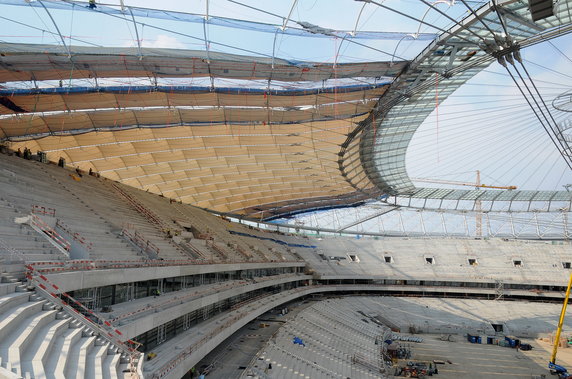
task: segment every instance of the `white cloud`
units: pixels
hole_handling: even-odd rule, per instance
[[[187,47],[183,43],[176,38],[168,35],[159,34],[156,39],[152,40],[146,39],[143,40],[142,45],[143,47],[158,48],[169,48],[184,49]]]

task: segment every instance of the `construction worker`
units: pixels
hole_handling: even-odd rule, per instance
[[[87,6],[91,9],[95,9],[96,7],[96,5],[95,0],[89,0],[89,6]]]

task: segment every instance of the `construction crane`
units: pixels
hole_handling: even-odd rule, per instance
[[[478,189],[483,188],[498,189],[511,190],[515,190],[518,188],[515,186],[502,186],[488,185],[481,183],[480,176],[480,172],[478,169],[476,172],[476,180],[474,183],[466,182],[455,181],[435,179],[425,178],[411,178],[411,180],[421,182],[444,184],[449,184],[453,185],[466,186],[474,187]],[[482,235],[482,204],[480,200],[475,200],[476,224],[476,236],[480,238]]]
[[[453,181],[436,179],[426,178],[410,178],[414,181],[431,183],[446,184],[456,185],[463,186],[468,186],[478,188],[504,189],[507,190],[516,190],[518,186],[500,186],[490,185],[484,184],[480,182],[480,171],[476,171],[477,175],[476,182],[472,183],[468,182]]]
[[[562,329],[567,307],[572,285],[572,274],[571,274],[566,292],[556,332],[552,354],[551,359],[548,364],[548,367],[552,375],[553,374],[557,374],[561,378],[572,378],[572,374],[568,373],[566,368],[560,365],[556,364],[556,357]]]

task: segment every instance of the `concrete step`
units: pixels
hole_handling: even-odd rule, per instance
[[[41,311],[43,305],[47,302],[46,301],[28,302],[21,303],[16,306],[12,306],[5,310],[0,316],[0,346],[3,344],[7,336],[13,332],[14,328],[17,328],[23,320]],[[22,293],[28,296],[28,293]]]
[[[16,290],[17,284],[15,283],[0,283],[0,296],[1,296],[7,295],[15,292]],[[0,297],[0,305],[2,302],[2,298]],[[0,306],[1,308],[1,304]],[[1,309],[0,311],[1,313]]]
[[[63,335],[54,343],[53,350],[49,355],[47,359],[48,363],[46,367],[47,378],[57,379],[65,377],[65,371],[68,355],[71,351],[72,346],[75,347],[75,342],[82,338],[82,328],[72,328],[65,331]]]
[[[90,337],[85,337],[80,339],[72,348],[68,355],[65,373],[66,378],[86,378],[86,365],[87,357],[94,344],[96,340],[95,335]]]
[[[32,318],[23,329],[16,329],[16,338],[10,345],[8,349],[8,359],[14,367],[19,367],[19,373],[23,375],[22,364],[22,355],[27,346],[44,327],[51,322],[55,320],[56,311],[52,310],[50,311],[44,311],[39,313]],[[8,336],[6,340],[11,339]]]
[[[99,379],[103,377],[103,368],[102,366],[108,350],[109,345],[106,343],[99,345],[96,344],[88,355],[87,358],[86,363],[85,378],[90,379]]]
[[[69,319],[56,319],[40,331],[36,336],[35,340],[30,343],[30,347],[25,352],[22,359],[22,368],[23,372],[30,372],[31,376],[35,378],[46,378],[46,373],[45,369],[49,353],[54,346],[57,339],[69,329]]]
[[[118,376],[118,372],[120,361],[120,356],[120,353],[110,354],[105,357],[103,365],[103,379],[114,379],[123,378],[124,375]]]

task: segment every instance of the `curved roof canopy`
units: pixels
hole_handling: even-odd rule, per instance
[[[12,148],[46,152],[50,160],[65,159],[67,164],[87,171],[91,169],[108,178],[210,210],[256,218],[273,218],[306,210],[353,205],[383,194],[417,196],[426,192],[413,186],[405,170],[405,153],[412,135],[434,107],[434,82],[439,79],[441,100],[492,62],[485,23],[500,34],[503,22],[516,43],[525,46],[567,31],[570,26],[570,2],[562,2],[556,16],[534,23],[522,1],[502,1],[495,12],[489,3],[443,33],[412,62],[394,59],[374,62],[337,62],[337,56],[333,63],[280,59],[274,56],[259,57],[211,51],[205,30],[205,51],[142,47],[140,43],[134,48],[78,46],[67,45],[62,37],[62,45],[0,43],[0,138]],[[352,34],[297,21],[299,29],[291,35],[314,35],[352,39]],[[276,35],[280,29],[268,24],[240,23],[240,28],[255,28]],[[79,2],[45,2],[30,5],[62,9]],[[151,17],[179,19],[182,15],[159,13]],[[381,34],[362,34],[358,39],[380,38]],[[149,11],[134,7],[131,11],[140,16]],[[87,86],[71,85],[72,80],[90,82]],[[209,22],[226,24],[228,19],[216,18]],[[124,13],[103,7],[99,12]],[[33,88],[22,84],[42,82]],[[189,23],[201,21],[188,15]],[[139,26],[131,12],[135,31]]]
[[[0,44],[0,80],[5,83],[31,80],[67,80],[71,76],[75,78],[165,77],[170,78],[201,77],[247,80],[263,79],[294,83],[291,89],[281,89],[171,85],[32,88],[9,88],[0,90],[0,136],[14,148],[46,152],[50,160],[56,161],[62,156],[69,165],[85,170],[91,169],[110,179],[212,210],[265,218],[306,209],[359,203],[368,198],[367,193],[355,192],[340,174],[337,161],[340,145],[359,122],[365,119],[387,86],[388,81],[330,87],[314,85],[333,77],[340,78],[393,76],[404,67],[405,62],[340,63],[335,66],[312,62],[291,62],[218,53],[206,57],[204,52],[163,49],[136,49],[72,47],[70,57],[62,46]]]

